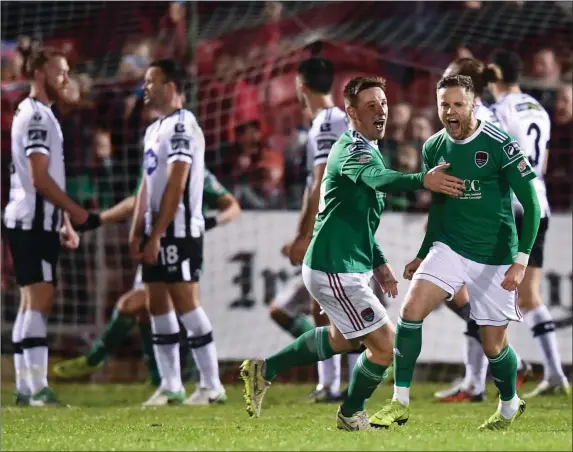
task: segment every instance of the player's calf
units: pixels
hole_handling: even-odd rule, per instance
[[[41,282],[24,287],[23,291],[27,292],[27,296],[29,305],[23,316],[23,324],[21,332],[23,358],[25,362],[29,376],[28,380],[32,397],[48,387],[47,373],[48,353],[47,330],[47,317],[51,311],[55,290],[53,283]]]
[[[187,331],[187,340],[200,374],[200,380],[195,393],[184,403],[189,404],[204,404],[226,401],[225,391],[220,380],[217,353],[213,337],[213,330],[212,325],[204,309],[200,306],[199,289],[199,282],[178,282],[169,285],[169,293],[179,316],[180,321]]]
[[[392,361],[394,337],[395,332],[393,326],[387,318],[384,325],[368,334],[362,338],[362,342],[366,346],[366,350],[360,355],[353,370],[350,381],[346,398],[340,408],[341,415],[347,418],[364,413],[364,417],[367,417],[365,411],[365,403],[371,396],[375,390],[385,379],[387,375],[387,370]]]
[[[518,300],[519,306],[524,315],[524,320],[530,329],[534,338],[538,345],[541,353],[544,371],[544,375],[543,380],[547,382],[549,386],[561,386],[563,380],[566,380],[563,370],[557,342],[556,331],[556,326],[552,315],[549,310],[543,303],[540,292],[540,288],[542,273],[541,268],[529,266],[526,270],[524,278],[518,288]]]
[[[180,394],[183,389],[181,378],[179,347],[179,325],[175,311],[172,306],[167,288],[167,284],[160,282],[146,283],[146,287],[148,294],[148,308],[151,315],[152,337],[155,355],[162,379],[159,393],[165,391],[171,394]],[[144,281],[146,280],[145,267],[144,268]],[[159,399],[163,400],[163,396]]]

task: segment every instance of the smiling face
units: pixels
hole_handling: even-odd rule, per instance
[[[382,89],[378,87],[372,87],[359,92],[354,106],[348,106],[347,111],[356,130],[360,131],[368,140],[372,141],[384,138],[388,114],[388,107],[386,95]]]
[[[471,134],[471,128],[473,117],[473,112],[475,105],[475,101],[474,94],[463,87],[459,86],[453,86],[449,87],[444,87],[437,90],[437,101],[439,117],[447,132],[453,139],[459,140],[464,139]]]

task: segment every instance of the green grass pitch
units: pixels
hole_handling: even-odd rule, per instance
[[[489,386],[488,401],[481,404],[440,404],[432,400],[433,391],[444,386],[416,383],[412,390],[411,417],[406,426],[368,432],[340,432],[335,427],[336,405],[308,404],[304,398],[311,389],[310,385],[274,385],[267,391],[261,419],[250,419],[245,412],[240,384],[227,386],[230,401],[223,406],[141,408],[140,404],[154,391],[147,385],[99,385],[69,384],[53,386],[58,395],[71,408],[20,408],[13,405],[12,386],[2,386],[2,450],[297,450],[517,450],[572,450],[572,407],[570,398],[556,396],[530,400],[524,415],[507,432],[477,432],[477,426],[496,410],[495,387]],[[366,406],[372,415],[391,395],[392,387],[387,385],[380,388]],[[533,385],[526,385],[525,390],[531,389]]]

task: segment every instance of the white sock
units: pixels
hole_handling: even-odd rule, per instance
[[[24,316],[24,312],[18,312],[12,331],[12,339],[14,351],[14,361],[15,377],[16,391],[22,394],[29,395],[31,392],[27,382],[28,371],[25,362],[22,347],[22,331]]]
[[[401,403],[406,406],[409,406],[409,398],[410,388],[408,387],[401,387],[394,385],[394,392],[392,400],[397,400]]]
[[[156,359],[159,372],[162,380],[161,387],[167,391],[176,392],[183,390],[183,386],[181,378],[179,341],[179,326],[174,309],[165,314],[156,316],[151,315],[151,320],[154,355]]]
[[[545,305],[541,305],[536,308],[525,313],[523,318],[531,330],[535,339],[541,350],[544,369],[544,379],[552,383],[560,383],[564,376],[556,338],[554,319],[548,309]]]
[[[357,353],[353,352],[347,354],[348,377],[348,379],[349,383],[350,382],[353,371],[357,361],[361,354],[362,353]]]
[[[516,393],[513,398],[509,401],[505,401],[499,400],[498,409],[504,418],[509,419],[513,416],[518,409],[519,405],[519,398]]]
[[[27,375],[27,383],[31,394],[35,394],[48,386],[47,376],[48,368],[48,359],[47,332],[46,321],[40,312],[28,310],[24,313],[22,322],[21,333],[23,352],[23,359],[28,370]]]
[[[465,345],[463,357],[464,367],[465,365],[465,373],[464,378],[460,386],[461,386],[462,390],[466,391],[470,390],[473,386],[473,380],[474,372],[471,357],[471,343],[476,340],[472,336],[465,335]]]
[[[187,334],[192,353],[200,373],[200,378],[199,387],[212,389],[218,391],[223,389],[219,374],[219,368],[216,348],[212,335],[212,325],[204,309],[201,306],[180,316],[179,318],[187,330]]]
[[[333,395],[337,395],[340,393],[341,379],[341,355],[335,355],[328,359],[317,363],[319,380],[318,382],[317,389],[323,387],[328,388]]]
[[[471,393],[475,395],[479,394],[485,391],[488,366],[489,362],[483,350],[482,344],[476,339],[466,335],[467,358],[471,372]]]

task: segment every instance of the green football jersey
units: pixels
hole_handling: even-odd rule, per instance
[[[382,252],[374,237],[380,221],[380,216],[384,209],[385,191],[399,191],[422,188],[423,173],[405,174],[387,169],[377,145],[369,141],[358,132],[349,130],[342,134],[331,149],[321,184],[319,208],[315,223],[312,239],[305,256],[304,264],[313,269],[333,273],[364,273],[386,262]]]
[[[423,258],[427,254],[432,241],[439,241],[447,245],[458,254],[477,263],[496,265],[512,264],[517,253],[518,241],[512,206],[512,187],[516,187],[520,184],[527,184],[536,176],[528,161],[521,152],[519,145],[511,136],[487,121],[480,121],[476,131],[465,140],[453,140],[444,129],[427,139],[423,147],[423,164],[427,169],[445,162],[451,165],[446,172],[464,180],[464,194],[458,198],[433,193],[433,203],[437,204],[431,210],[427,236],[417,257]]]
[[[228,194],[228,191],[217,179],[209,170],[205,168],[204,175],[203,203],[203,215],[208,208],[216,208],[219,198]]]
[[[203,215],[205,215],[208,208],[216,208],[218,199],[223,196],[229,193],[228,191],[206,167],[204,173],[203,205],[202,206]],[[143,172],[139,178],[134,195],[137,196],[137,192],[141,183]]]

